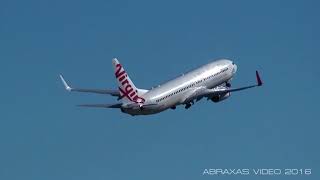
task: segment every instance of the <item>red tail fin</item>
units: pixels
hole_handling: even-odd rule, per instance
[[[121,99],[125,102],[145,103],[145,99],[139,96],[138,91],[140,89],[136,88],[136,87],[130,79],[127,73],[120,63],[115,57],[112,61],[115,71],[115,76],[117,80],[121,97]]]

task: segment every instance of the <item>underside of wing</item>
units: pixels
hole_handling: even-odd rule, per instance
[[[77,106],[81,107],[85,107],[100,108],[121,108],[122,103],[121,105],[121,103],[116,103],[118,104],[85,104],[77,105]]]

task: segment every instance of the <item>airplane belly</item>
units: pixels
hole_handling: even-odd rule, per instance
[[[162,105],[158,106],[151,107],[135,108],[122,108],[121,111],[128,114],[133,115],[146,115],[155,114],[163,111],[167,109],[168,108],[166,108]]]

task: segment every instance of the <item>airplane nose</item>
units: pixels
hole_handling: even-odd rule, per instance
[[[237,65],[233,63],[233,71],[232,69],[233,74],[235,74],[237,70]]]

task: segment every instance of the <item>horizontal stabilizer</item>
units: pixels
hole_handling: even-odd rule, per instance
[[[77,105],[77,106],[82,107],[86,107],[101,108],[121,108],[121,105],[123,104],[119,103],[117,104],[85,104]]]

